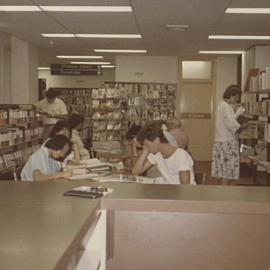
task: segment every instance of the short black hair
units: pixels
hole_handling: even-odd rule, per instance
[[[70,147],[71,143],[70,140],[64,135],[56,135],[52,137],[45,143],[45,147],[46,147],[53,150],[57,151],[58,150],[62,150],[67,143]]]
[[[127,140],[131,140],[134,139],[142,128],[142,126],[133,124],[128,130],[125,136]]]
[[[58,93],[56,89],[50,88],[51,89],[47,90],[45,94],[46,98],[51,99],[53,99],[57,97],[58,95]]]
[[[69,116],[68,120],[70,127],[71,130],[76,128],[79,124],[83,123],[84,119],[84,116],[81,114],[77,113],[73,113]]]
[[[230,97],[238,95],[241,96],[242,92],[240,87],[237,85],[232,85],[228,86],[223,95],[223,98],[226,99],[230,99]]]
[[[54,136],[60,131],[66,128],[66,129],[70,130],[70,126],[67,120],[63,119],[65,120],[60,120],[55,123],[57,124],[55,124],[50,132],[49,137],[53,137]]]
[[[136,137],[138,142],[142,145],[145,139],[150,140],[148,141],[153,141],[157,138],[159,138],[161,143],[168,143],[168,141],[164,135],[163,130],[152,125],[148,125],[143,128],[142,128]]]

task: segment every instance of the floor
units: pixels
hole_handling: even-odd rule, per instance
[[[270,184],[270,175],[263,172],[258,172],[256,181],[254,181],[253,173],[251,166],[243,165],[241,165],[240,174],[240,179],[237,185],[250,186],[269,186]],[[210,185],[216,185],[220,183],[215,179],[211,178],[211,162],[209,161],[198,161],[196,162],[195,163],[195,172],[201,174],[199,175],[205,174],[205,184]]]

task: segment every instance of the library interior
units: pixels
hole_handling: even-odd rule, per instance
[[[0,269],[114,270],[125,269],[185,270],[210,269],[264,270],[270,268],[270,243],[270,0],[201,0],[75,0],[0,0],[0,227]]]

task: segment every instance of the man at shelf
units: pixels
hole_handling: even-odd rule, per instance
[[[62,162],[69,153],[70,151],[71,143],[68,138],[64,135],[55,135],[46,142],[44,146],[41,146],[41,148],[32,154],[28,160],[23,168],[21,173],[21,177],[22,181],[47,181],[62,178],[68,177],[72,175],[72,171],[68,170],[66,171],[62,171]]]
[[[40,114],[42,117],[42,121],[44,128],[44,130],[42,136],[42,140],[45,141],[49,136],[49,134],[52,128],[59,119],[64,119],[66,118],[68,114],[66,104],[62,100],[58,98],[58,94],[56,90],[52,88],[50,88],[45,94],[46,98],[41,100],[34,104],[35,109],[36,107],[36,112]]]

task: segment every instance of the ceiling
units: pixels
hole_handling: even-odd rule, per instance
[[[30,43],[39,49],[40,65],[44,66],[53,63],[68,63],[69,60],[56,59],[56,54],[83,55],[90,55],[99,54],[92,51],[96,48],[132,49],[147,49],[147,55],[162,56],[176,56],[186,59],[199,58],[198,50],[244,50],[254,45],[266,44],[270,46],[270,41],[234,40],[208,40],[208,35],[212,34],[225,35],[270,35],[270,15],[224,14],[225,9],[229,7],[270,7],[270,0],[148,0],[0,0],[0,5],[59,5],[63,6],[74,5],[106,5],[127,6],[132,5],[133,13],[103,13],[67,12],[0,12],[0,32],[8,33]],[[106,39],[72,38],[43,38],[40,33],[106,33],[118,34],[123,33],[142,34],[143,39]],[[190,25],[187,31],[167,31],[165,24],[179,24]],[[105,59],[114,62],[115,54],[102,53]]]

